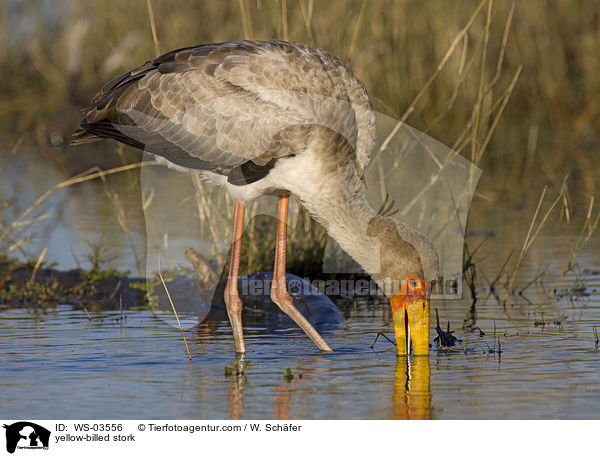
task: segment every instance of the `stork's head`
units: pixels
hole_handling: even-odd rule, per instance
[[[391,301],[398,355],[406,355],[410,353],[411,341],[414,355],[428,355],[429,315],[429,284],[439,276],[439,261],[437,252],[433,244],[427,237],[401,222],[388,217],[375,217],[369,224],[367,235],[379,238],[380,244],[380,272],[373,275]],[[386,281],[392,284],[392,288],[384,285]]]
[[[398,355],[407,355],[410,351],[411,341],[412,343],[413,351],[415,355],[428,355],[429,349],[428,337],[429,335],[429,289],[425,281],[421,278],[414,276],[409,276],[402,284],[400,291],[390,300],[391,304]]]

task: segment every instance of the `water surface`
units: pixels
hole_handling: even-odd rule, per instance
[[[148,311],[104,312],[93,313],[91,322],[80,308],[62,304],[46,309],[0,307],[0,405],[3,417],[28,417],[35,403],[35,419],[142,418],[219,419],[223,418],[364,419],[413,418],[459,419],[519,418],[600,418],[600,353],[594,345],[593,326],[600,327],[600,241],[594,236],[558,289],[565,297],[548,300],[545,296],[566,263],[582,218],[574,218],[570,229],[555,219],[536,241],[521,268],[515,286],[523,295],[510,296],[506,305],[488,292],[488,285],[498,273],[510,249],[520,248],[532,213],[528,210],[499,210],[476,198],[471,212],[469,244],[472,248],[488,237],[475,257],[478,277],[478,299],[474,306],[467,293],[459,300],[433,301],[431,307],[438,310],[444,326],[448,320],[461,342],[454,351],[431,348],[429,360],[416,360],[408,371],[405,359],[397,359],[393,345],[381,339],[370,349],[378,331],[393,335],[388,302],[363,299],[338,301],[346,320],[341,326],[322,331],[334,354],[317,354],[313,345],[298,329],[261,328],[249,323],[245,329],[248,361],[244,376],[224,376],[224,367],[237,367],[231,330],[227,321],[207,323],[185,331],[193,360],[188,361],[180,331]],[[78,190],[54,195],[43,209],[53,213],[42,233],[27,246],[32,256],[49,244],[48,258],[64,269],[72,268],[87,247],[82,239],[109,232],[110,248],[120,252],[111,265],[136,271],[129,239],[115,222],[114,207],[99,184],[85,184]],[[23,207],[64,176],[52,174],[40,164],[24,164],[15,157],[12,169],[21,169],[21,178],[3,179],[2,196],[4,200],[18,196]],[[135,243],[144,239],[144,227],[137,194],[130,189],[121,192]],[[504,294],[505,272],[496,284],[501,298]],[[284,379],[284,369],[291,367],[294,377],[290,382]],[[542,271],[546,274],[527,286]],[[433,313],[431,339],[435,336]],[[580,293],[571,293],[574,284]],[[30,186],[22,186],[26,176]]]
[[[386,303],[370,302],[344,303],[345,324],[322,333],[335,352],[327,355],[315,353],[312,343],[297,329],[280,330],[246,327],[247,365],[244,377],[225,377],[224,367],[235,367],[233,338],[227,322],[205,324],[186,332],[193,359],[188,362],[180,332],[148,311],[129,311],[124,320],[119,312],[103,312],[90,322],[81,310],[62,305],[44,312],[25,309],[4,309],[0,310],[2,410],[4,416],[24,416],[34,402],[37,418],[178,418],[182,419],[261,418],[327,419],[421,417],[448,419],[463,418],[598,418],[600,414],[600,354],[594,347],[591,325],[598,322],[600,307],[597,298],[587,299],[559,308],[569,316],[561,325],[534,326],[533,306],[505,311],[493,298],[477,303],[477,326],[486,334],[468,333],[460,328],[466,314],[463,302],[448,302],[441,310],[445,320],[449,319],[463,342],[455,352],[431,348],[428,366],[411,371],[413,385],[407,393],[405,360],[397,360],[393,345],[379,340],[373,350],[370,346],[379,330],[393,334]],[[503,353],[488,353],[497,346],[494,337],[494,324]],[[284,379],[284,369],[291,368],[295,377],[290,383]],[[555,315],[550,311],[543,317],[550,322]],[[590,286],[599,287],[598,275]]]

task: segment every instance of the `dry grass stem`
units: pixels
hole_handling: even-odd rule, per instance
[[[495,75],[486,88],[485,93],[488,93],[491,88],[496,84],[500,77],[504,59],[509,33],[511,26],[513,17],[516,7],[516,2],[512,2],[507,18],[498,59],[496,69]]]
[[[46,219],[52,215],[52,213],[46,213],[39,216],[26,220],[19,222],[15,224],[15,228],[19,228],[27,226],[32,224]]]
[[[105,193],[111,201],[116,210],[117,220],[121,228],[126,235],[128,242],[133,254],[138,274],[142,274],[142,266],[141,261],[137,253],[137,249],[127,222],[127,218],[125,210],[121,203],[118,193],[111,191],[107,183],[105,175],[100,177],[103,184]]]
[[[10,245],[7,249],[9,253],[13,252],[15,250],[19,249],[24,245],[28,243],[33,237],[34,236],[29,236],[27,237]]]
[[[79,304],[84,311],[88,319],[89,320],[90,320],[91,322],[92,318],[85,305],[84,305],[80,303],[81,304]]]
[[[504,262],[493,281],[489,283],[490,293],[494,293],[496,284],[500,279],[514,251],[512,248]]]
[[[30,283],[34,283],[36,275],[41,265],[42,264],[48,249],[46,246],[42,251],[33,270],[30,280]]]
[[[54,191],[80,183],[100,178],[106,176],[142,167],[142,166],[159,165],[155,162],[140,162],[132,164],[118,167],[103,171],[99,171],[87,174],[87,172],[64,181],[55,185],[49,189],[43,194],[30,206],[17,217],[10,225],[5,228],[0,236],[0,242],[2,242],[10,232],[20,224],[27,216],[50,196]]]
[[[245,40],[252,40],[253,32],[252,34],[251,23],[249,17],[248,7],[245,0],[239,0],[239,5],[241,13],[244,35]]]
[[[351,61],[354,54],[356,43],[358,36],[358,34],[364,13],[367,2],[366,0],[363,0],[359,14],[355,25],[353,34],[348,53],[348,57]]]
[[[568,192],[565,192],[562,199],[563,203],[564,213],[567,225],[568,224],[570,224],[570,214],[571,212],[569,202],[569,196]],[[593,196],[592,198],[592,203],[593,201]],[[562,219],[562,214],[561,216],[561,221]],[[589,212],[588,210],[588,214],[589,216]]]
[[[160,259],[160,252],[158,258],[158,274],[166,293],[179,326],[186,348],[189,360],[191,360],[191,356],[185,335],[182,327],[175,307],[168,289],[164,279],[161,272]]]
[[[147,6],[150,23],[155,51],[157,57],[161,55],[158,37],[156,27],[154,16],[153,8],[152,7],[151,0],[146,0]]]
[[[299,5],[303,19],[308,40],[309,46],[314,46],[315,44],[311,26],[312,18],[313,4],[313,0],[309,0],[309,4],[308,8],[303,0],[298,0]]]
[[[548,187],[546,185],[544,188],[533,217],[526,237],[512,275],[509,281],[507,289],[503,301],[506,302],[511,291],[517,274],[523,260],[527,252],[535,240],[545,222],[554,208],[561,199],[564,191],[565,191],[567,178],[565,177],[562,187],[558,196],[554,201],[538,225],[536,231],[532,234],[534,226],[536,221]]]
[[[472,140],[467,136],[470,130],[471,131],[473,123],[472,120],[469,120],[453,144],[451,148],[458,153]],[[512,91],[515,85],[512,82],[507,88],[503,94],[488,108],[482,118],[484,120],[491,116],[493,112],[500,108],[500,107],[505,101],[508,101],[507,96]],[[517,73],[513,78],[514,83],[516,83],[515,77],[518,78]],[[518,68],[519,73],[520,75],[520,71]],[[474,113],[475,106],[473,110]]]
[[[489,130],[475,158],[475,164],[479,163],[495,130],[513,91],[515,86],[523,67],[520,65],[517,70],[507,90],[507,92],[503,98],[497,113]]]
[[[281,0],[281,9],[282,29],[282,33],[284,41],[289,41],[288,25],[287,8],[287,0]]]
[[[547,296],[549,299],[556,289],[558,285],[567,273],[573,266],[575,260],[581,252],[595,231],[600,221],[600,212],[593,220],[592,217],[594,201],[594,197],[591,195],[586,217],[579,236],[572,247],[571,257],[554,284]]]
[[[489,31],[491,23],[492,0],[488,0],[488,9],[486,17],[486,23],[484,33],[484,41],[482,49],[482,53],[481,62],[479,83],[477,95],[477,100],[475,104],[474,118],[471,143],[471,160],[477,164],[476,158],[478,154],[478,150],[477,150],[480,121],[480,112],[482,107],[484,92],[485,68],[489,38]]]
[[[443,69],[459,43],[473,23],[483,6],[488,0],[482,0],[463,28],[457,35],[440,62],[437,66],[435,71],[425,83],[408,107],[396,125],[382,143],[374,158],[375,159],[385,150],[393,138],[398,132],[401,127],[414,110],[417,104],[427,90]]]

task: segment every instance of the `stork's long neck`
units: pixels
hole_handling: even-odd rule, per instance
[[[439,269],[439,260],[435,247],[427,237],[407,225],[392,218],[378,215],[366,199],[364,183],[358,174],[357,167],[352,155],[342,153],[330,143],[324,142],[323,148],[312,147],[292,158],[280,161],[269,176],[272,187],[289,190],[298,197],[309,212],[327,229],[328,233],[340,246],[350,256],[381,285],[384,280],[401,281],[412,275],[423,278],[428,281],[438,277]]]
[[[353,171],[345,174],[337,172],[329,172],[325,176],[322,167],[314,166],[314,162],[306,164],[301,175],[294,179],[292,185],[288,185],[288,189],[298,197],[309,212],[327,229],[328,233],[340,246],[347,253],[369,274],[380,272],[379,238],[368,235],[369,225],[377,214],[367,201],[363,184]],[[306,161],[310,162],[310,158],[307,153]],[[312,172],[305,171],[312,168]]]
[[[335,193],[330,199],[313,200],[311,211],[320,223],[325,226],[329,234],[339,245],[350,256],[368,273],[372,275],[381,271],[380,258],[380,240],[375,236],[369,235],[369,225],[376,216],[376,212],[370,206],[362,192],[358,194],[343,191]]]

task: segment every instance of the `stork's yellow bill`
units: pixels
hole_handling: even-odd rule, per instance
[[[419,356],[426,356],[429,352],[429,290],[426,283],[423,279],[414,276],[410,276],[402,285],[401,289],[390,301],[391,303],[397,350],[397,355],[406,355],[410,354],[411,342],[414,355]]]

